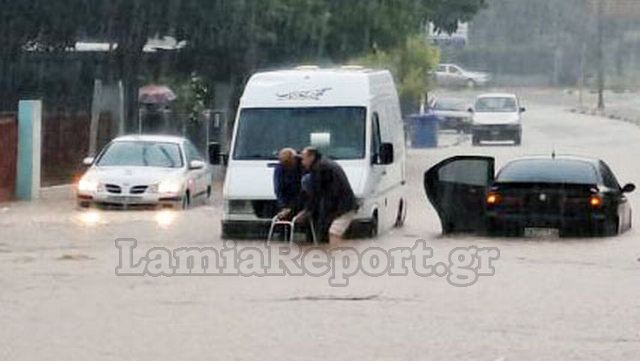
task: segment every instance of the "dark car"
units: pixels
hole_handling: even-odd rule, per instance
[[[622,188],[608,165],[600,160],[568,156],[528,157],[517,159],[509,163],[495,176],[495,158],[475,156],[459,156],[447,159],[428,170],[425,175],[424,184],[428,198],[438,212],[444,233],[469,232],[486,232],[490,234],[521,236],[527,233],[543,233],[555,231],[561,236],[583,235],[594,236],[612,236],[628,231],[632,225],[631,207],[625,195],[635,190],[635,185],[629,183]]]
[[[440,129],[448,129],[455,130],[459,132],[469,132],[471,127],[471,115],[468,110],[470,106],[469,102],[463,100],[451,98],[436,98],[431,103],[429,108],[432,113],[437,116],[440,121]]]

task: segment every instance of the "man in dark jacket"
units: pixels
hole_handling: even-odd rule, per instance
[[[329,159],[322,158],[321,154],[314,148],[306,148],[302,154],[302,164],[305,170],[311,175],[312,195],[305,205],[305,214],[312,217],[315,223],[319,238],[325,241],[329,240],[331,244],[340,243],[354,218],[358,207],[356,198],[344,170],[335,162]]]
[[[276,167],[274,173],[274,191],[277,199],[279,212],[277,216],[281,219],[290,219],[300,208],[302,169],[298,156],[295,150],[288,148],[279,151],[279,163]]]

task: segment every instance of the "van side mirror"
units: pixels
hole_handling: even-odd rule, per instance
[[[221,153],[221,144],[216,142],[211,142],[208,146],[208,151],[210,164],[215,165],[227,165],[228,161],[228,155]]]
[[[394,147],[392,143],[382,143],[380,147],[378,156],[378,160],[377,164],[380,165],[389,165],[394,163]]]
[[[630,184],[625,185],[622,189],[622,192],[625,193],[631,193],[635,191],[636,190],[636,186],[635,185],[630,183]]]
[[[93,157],[86,157],[85,159],[84,157],[82,164],[87,167],[92,166],[95,160],[95,158]]]
[[[474,109],[470,107],[470,109],[469,107],[467,111],[470,113],[474,113]]]
[[[526,108],[525,107],[521,107],[520,110],[521,114],[522,113],[526,112]]]

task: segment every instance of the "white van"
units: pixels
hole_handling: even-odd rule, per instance
[[[277,213],[273,182],[273,175],[279,149],[287,147],[301,150],[310,145],[320,149],[324,156],[335,160],[344,168],[360,206],[351,232],[359,234],[365,230],[367,235],[373,235],[403,224],[406,213],[406,203],[403,196],[405,182],[405,139],[398,97],[393,79],[389,71],[350,67],[323,69],[308,66],[289,70],[259,73],[250,79],[242,96],[235,126],[223,194],[224,200],[224,213],[222,223],[223,238],[265,237],[271,218]]]

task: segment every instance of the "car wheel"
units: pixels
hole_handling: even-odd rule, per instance
[[[514,139],[514,145],[516,146],[520,146],[521,144],[521,135],[519,134],[517,134]]]
[[[211,198],[212,194],[212,188],[213,187],[209,186],[207,188],[206,194],[206,198],[209,199]]]
[[[489,219],[486,223],[486,234],[491,237],[496,237],[503,236],[504,234],[504,230],[502,226],[495,220]]]
[[[181,202],[181,209],[184,210],[188,210],[190,206],[191,202],[190,195],[188,191],[183,195]]]
[[[466,85],[468,89],[474,89],[476,86],[476,82],[474,80],[470,79],[468,81],[467,79]]]
[[[472,135],[472,145],[475,146],[479,146],[481,142],[481,139],[479,134],[475,132],[473,132]]]
[[[602,237],[613,237],[618,235],[619,226],[619,222],[616,218],[612,219],[608,217],[604,222],[597,224],[592,235]]]

